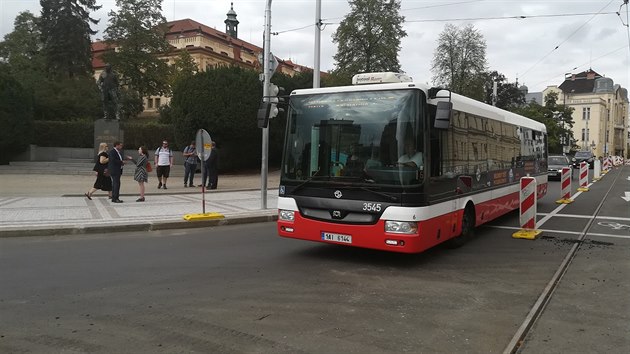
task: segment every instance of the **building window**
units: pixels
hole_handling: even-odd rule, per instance
[[[583,110],[583,115],[582,119],[585,120],[590,120],[590,107],[584,107]]]
[[[582,128],[582,132],[581,139],[583,141],[585,141],[585,135],[586,129],[584,128]]]
[[[159,108],[161,104],[161,98],[155,98],[155,108]]]
[[[151,109],[152,107],[153,109],[153,100],[152,98],[148,98],[147,101],[147,108]]]

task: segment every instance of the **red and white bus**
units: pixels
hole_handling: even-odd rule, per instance
[[[406,253],[417,253],[446,241],[457,247],[472,235],[474,228],[517,208],[519,203],[519,178],[526,175],[534,176],[537,180],[539,199],[547,192],[547,138],[544,124],[453,93],[413,82],[408,76],[392,73],[356,74],[351,86],[295,90],[290,96],[278,202],[278,233],[283,237]]]

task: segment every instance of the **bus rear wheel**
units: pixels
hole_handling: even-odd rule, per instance
[[[469,204],[465,209],[462,218],[462,226],[460,235],[451,239],[447,241],[446,245],[450,248],[457,248],[462,246],[470,239],[474,236],[475,226],[475,218],[474,207]]]

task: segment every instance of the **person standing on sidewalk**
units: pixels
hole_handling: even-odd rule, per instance
[[[114,143],[114,147],[109,153],[108,169],[112,183],[112,203],[122,203],[123,201],[119,199],[121,178],[123,171],[124,160],[123,159],[123,143],[118,141]]]
[[[184,165],[185,169],[184,182],[184,187],[194,187],[194,175],[196,171],[197,163],[197,159],[196,142],[192,141],[189,146],[184,149],[183,154],[185,160]]]
[[[134,174],[134,180],[138,182],[140,193],[140,197],[135,202],[145,202],[145,185],[148,181],[148,173],[146,168],[148,161],[148,151],[144,146],[140,146],[138,150],[139,157],[137,161],[132,159],[132,161],[136,164],[136,168]]]
[[[158,148],[155,153],[155,159],[156,171],[159,183],[158,185],[158,189],[162,188],[167,189],[167,180],[169,176],[171,167],[173,164],[173,156],[172,151],[169,147],[168,141],[164,140],[161,147]]]
[[[217,189],[218,179],[218,159],[219,161],[218,151],[216,147],[216,142],[212,140],[212,147],[210,155],[207,161],[207,168],[209,179],[207,187],[209,189]]]
[[[107,191],[110,199],[112,194],[112,181],[110,177],[105,175],[105,170],[107,169],[109,160],[107,151],[108,145],[104,142],[99,144],[99,149],[95,164],[93,170],[96,175],[96,180],[93,186],[88,192],[84,194],[87,199],[92,200],[92,196],[94,192],[98,190]]]

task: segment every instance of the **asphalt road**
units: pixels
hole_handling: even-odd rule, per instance
[[[240,225],[203,229],[81,236],[0,239],[0,353],[28,352],[171,353],[179,352],[230,353],[381,353],[385,352],[442,353],[502,353],[589,222],[589,217],[599,209],[601,218],[590,222],[596,236],[586,236],[547,305],[523,343],[522,353],[630,353],[630,284],[630,246],[629,231],[598,224],[624,215],[626,204],[614,193],[621,194],[626,186],[614,184],[609,176],[572,204],[558,211],[553,190],[559,182],[550,182],[550,193],[539,205],[539,213],[550,216],[543,226],[544,237],[534,241],[512,239],[510,227],[518,225],[516,212],[478,230],[477,237],[460,249],[452,250],[440,247],[418,255],[403,255],[277,238],[274,223]]]

